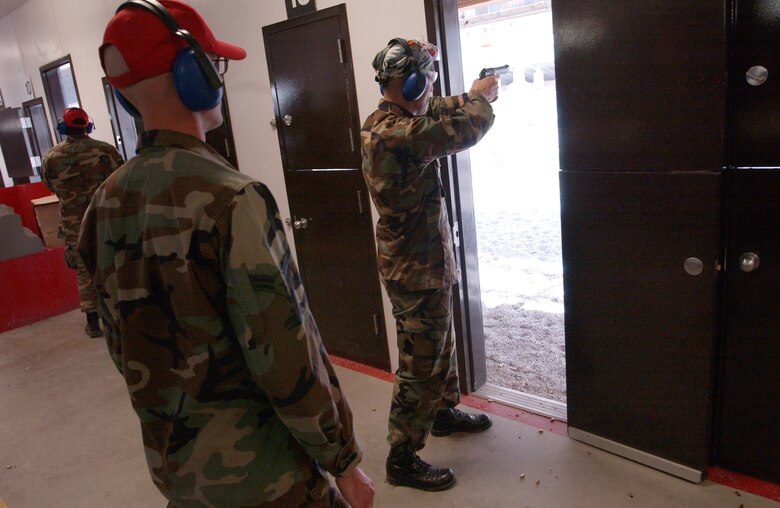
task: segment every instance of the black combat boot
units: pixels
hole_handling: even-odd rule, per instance
[[[432,429],[431,434],[438,437],[445,436],[455,432],[459,432],[474,433],[481,432],[491,427],[492,422],[489,416],[485,414],[472,414],[466,413],[454,408],[438,411],[435,417]]]
[[[87,315],[87,323],[85,329],[87,335],[92,338],[98,337],[102,335],[102,331],[99,324],[99,318],[98,313],[94,312],[88,312]]]
[[[388,484],[399,486],[405,486],[426,491],[439,491],[448,489],[456,482],[452,469],[435,467],[421,460],[415,452],[409,450],[391,449],[386,464],[386,472]]]

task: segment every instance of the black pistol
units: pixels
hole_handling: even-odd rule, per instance
[[[484,78],[488,76],[494,76],[498,77],[509,72],[509,65],[507,64],[502,66],[498,67],[483,68],[478,75],[480,79]]]

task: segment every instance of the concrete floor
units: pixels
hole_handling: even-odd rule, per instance
[[[123,381],[111,363],[102,340],[89,340],[83,333],[82,316],[77,310],[0,335],[0,507],[19,508],[161,508],[167,505],[150,480],[143,455],[138,424],[130,405]],[[494,415],[494,426],[483,434],[460,437],[431,438],[421,457],[435,464],[453,467],[459,480],[453,489],[439,493],[427,493],[389,486],[384,480],[386,417],[392,386],[389,382],[339,367],[339,375],[354,413],[358,436],[364,451],[363,469],[375,480],[377,507],[452,507],[458,506],[560,508],[658,507],[671,508],[724,507],[737,508],[780,507],[779,503],[707,481],[695,485],[549,432],[539,433],[536,427]]]

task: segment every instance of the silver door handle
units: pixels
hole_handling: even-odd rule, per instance
[[[760,259],[758,255],[752,252],[745,252],[740,256],[739,261],[739,268],[744,272],[751,272],[757,269],[760,263]]]
[[[286,126],[290,126],[292,122],[292,117],[288,114],[282,118],[283,122]]]
[[[765,67],[758,65],[760,66],[754,66],[748,69],[746,73],[746,82],[752,86],[759,86],[765,83],[768,78],[768,71]]]
[[[700,275],[703,271],[703,265],[702,261],[698,258],[694,257],[688,257],[684,262],[684,269],[686,273],[692,276],[696,276]]]
[[[293,227],[298,230],[302,229],[306,229],[309,225],[309,221],[313,220],[310,218],[299,218],[301,219],[296,219],[293,223]]]

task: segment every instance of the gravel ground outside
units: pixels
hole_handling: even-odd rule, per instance
[[[493,128],[478,145],[470,151],[477,232],[480,279],[489,383],[562,402],[566,402],[563,296],[559,198],[557,121],[554,80],[526,82],[524,69],[553,62],[552,25],[550,12],[462,28],[461,37],[465,75],[475,77],[482,67],[508,64],[514,69],[513,82],[502,84],[494,109],[496,120]]]

